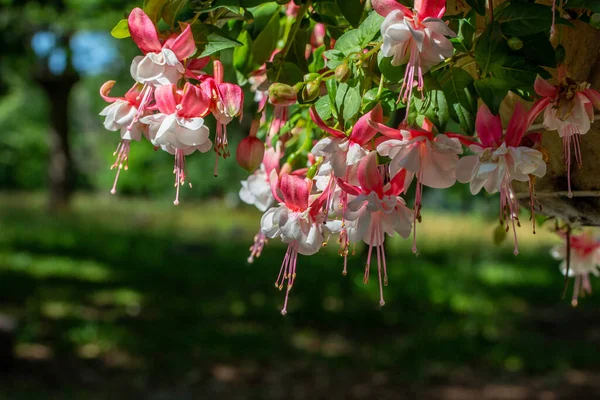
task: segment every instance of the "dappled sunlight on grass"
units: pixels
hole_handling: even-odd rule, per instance
[[[73,374],[52,378],[60,382],[85,382],[85,367],[100,376],[120,376],[119,387],[131,388],[134,381],[147,388],[164,383],[215,379],[220,382],[243,382],[245,378],[266,384],[261,369],[273,370],[285,381],[320,364],[325,372],[358,367],[367,374],[388,370],[386,385],[423,382],[476,371],[501,377],[516,373],[557,374],[568,368],[594,368],[598,362],[588,347],[600,344],[599,326],[587,320],[600,303],[597,297],[586,298],[577,310],[561,299],[563,280],[548,251],[556,239],[542,227],[534,238],[526,222],[520,230],[521,255],[514,257],[510,235],[501,247],[491,244],[496,223],[482,218],[424,212],[424,222],[418,226],[419,255],[412,254],[410,241],[392,240],[387,250],[389,283],[384,289],[386,305],[380,308],[376,268],[372,265],[369,285],[363,283],[367,247],[359,245],[348,261],[348,276],[342,277],[343,260],[333,237],[325,250],[314,256],[298,258],[298,278],[290,294],[289,313],[285,318],[279,314],[285,294],[273,286],[286,248],[273,241],[254,264],[246,263],[247,249],[258,226],[259,214],[247,208],[226,210],[220,203],[171,205],[136,199],[78,196],[72,211],[54,216],[46,213],[43,202],[36,196],[0,196],[0,310],[18,317],[17,346],[20,358],[40,362],[72,362]]]

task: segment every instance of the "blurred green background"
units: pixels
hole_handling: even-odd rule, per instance
[[[359,245],[349,263],[349,275],[341,277],[342,263],[334,241],[316,257],[299,257],[299,276],[291,296],[288,316],[279,315],[284,295],[273,287],[285,249],[280,243],[269,243],[262,257],[250,266],[246,252],[259,225],[260,213],[239,203],[237,192],[245,174],[232,160],[220,163],[219,178],[212,177],[213,152],[188,158],[193,189],[184,188],[182,206],[173,207],[172,158],[145,143],[133,143],[129,171],[122,174],[117,197],[108,194],[115,173],[109,169],[118,134],[104,131],[98,113],[104,106],[97,89],[108,79],[118,80],[113,93],[123,93],[132,83],[127,69],[138,49],[128,40],[118,41],[106,33],[137,3],[117,0],[66,0],[32,1],[0,0],[0,35],[3,45],[0,61],[0,359],[0,399],[540,399],[583,399],[600,397],[600,300],[592,295],[573,309],[562,296],[564,282],[548,249],[558,241],[546,227],[534,236],[527,222],[519,230],[521,255],[514,257],[511,242],[493,246],[497,198],[471,196],[462,184],[448,191],[426,191],[422,224],[418,228],[419,256],[412,255],[409,241],[390,240],[388,254],[390,277],[385,308],[378,307],[378,289],[374,278],[369,286],[362,283],[365,249]],[[244,133],[238,125],[231,125],[232,151]]]

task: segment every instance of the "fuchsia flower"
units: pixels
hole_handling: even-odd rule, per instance
[[[409,128],[406,124],[402,124],[397,130],[386,126],[375,121],[369,121],[369,125],[391,139],[381,142],[377,147],[377,152],[383,156],[390,157],[390,173],[393,177],[401,171],[406,171],[406,179],[405,186],[407,190],[415,175],[417,180],[414,216],[414,220],[413,250],[416,254],[416,221],[420,219],[420,213],[422,198],[422,189],[423,185],[434,188],[440,189],[452,187],[456,181],[456,166],[459,160],[458,154],[462,154],[462,147],[458,139],[449,137],[443,134],[439,134],[434,137],[432,132],[433,124],[425,118],[423,124],[423,129]]]
[[[423,76],[431,67],[452,56],[454,51],[453,46],[446,36],[454,37],[455,33],[440,19],[445,13],[445,0],[415,0],[413,11],[394,0],[373,0],[372,4],[376,12],[385,18],[381,27],[381,33],[383,40],[381,51],[385,57],[392,57],[391,65],[398,66],[406,64],[406,69],[400,95],[409,106],[415,80],[418,90],[422,91],[424,83]]]
[[[135,8],[129,15],[128,21],[131,37],[145,55],[134,58],[131,68],[131,75],[138,82],[144,85],[156,86],[174,84],[182,78],[185,72],[185,68],[182,62],[194,54],[197,48],[189,25],[179,34],[173,34],[163,42],[159,39],[158,32],[154,24],[141,8]]]
[[[475,155],[462,157],[457,164],[456,173],[458,181],[465,183],[469,182],[471,193],[476,194],[484,187],[489,194],[500,192],[501,204],[500,218],[503,223],[510,217],[514,234],[515,248],[514,253],[518,255],[518,245],[515,227],[515,220],[518,225],[518,217],[519,205],[511,183],[514,180],[525,182],[530,182],[531,203],[533,212],[533,186],[530,176],[543,177],[546,172],[546,163],[541,152],[535,149],[523,145],[529,141],[524,136],[532,121],[534,116],[525,112],[521,104],[517,102],[513,114],[505,133],[503,133],[500,116],[494,116],[485,105],[480,106],[476,119],[476,129],[479,142],[475,141],[470,138],[454,134],[447,136],[456,137],[469,147]]]
[[[563,234],[566,243],[554,247],[551,251],[551,255],[556,259],[561,260],[560,269],[563,275],[567,275],[568,270],[568,277],[575,277],[572,301],[573,306],[578,305],[578,297],[582,291],[590,295],[592,291],[589,276],[590,273],[597,277],[600,277],[600,241],[589,233],[583,233],[579,235],[570,235],[570,247],[567,241],[567,236]],[[567,254],[570,254],[570,261],[567,260]]]
[[[263,216],[261,220],[261,232],[270,238],[279,237],[283,242],[289,244],[276,284],[279,289],[283,289],[284,282],[287,281],[286,295],[282,314],[286,314],[289,293],[295,281],[297,260],[298,254],[313,255],[319,251],[330,234],[339,232],[341,228],[341,221],[327,221],[327,213],[324,209],[329,192],[325,191],[319,195],[311,196],[312,181],[284,173],[278,179],[276,171],[272,171],[270,180],[274,198],[280,203],[279,207],[269,209]]]
[[[100,95],[106,102],[111,103],[100,112],[100,116],[105,116],[105,120],[104,125],[107,130],[114,131],[120,130],[121,140],[114,153],[116,157],[115,161],[111,169],[118,168],[113,186],[111,190],[112,194],[116,193],[116,187],[121,169],[128,170],[128,160],[131,140],[139,141],[145,129],[145,125],[136,121],[139,112],[140,100],[140,91],[139,85],[135,85],[122,97],[118,98],[110,97],[109,94],[116,81],[108,81],[100,88]]]
[[[214,172],[217,177],[218,159],[221,155],[225,159],[230,156],[228,148],[227,131],[226,127],[234,118],[239,116],[241,121],[243,114],[244,93],[240,86],[232,83],[224,82],[224,68],[222,62],[217,59],[214,63],[214,81],[213,94],[214,100],[212,108],[212,112],[217,121],[217,131],[215,141],[215,146],[216,158]]]
[[[190,154],[197,150],[201,152],[207,152],[212,146],[209,136],[209,129],[205,124],[204,117],[209,113],[212,102],[206,91],[187,82],[182,90],[177,90],[176,85],[164,85],[157,88],[154,96],[159,113],[143,117],[141,122],[149,125],[149,139],[155,146],[159,146],[164,150],[175,156],[175,165],[174,169],[176,192],[175,206],[179,204],[179,187],[185,183],[187,172],[185,164],[185,156]]]
[[[594,109],[600,109],[600,93],[590,88],[588,83],[573,81],[567,77],[565,68],[562,66],[558,68],[558,84],[554,87],[538,75],[534,87],[537,94],[543,97],[533,105],[532,111],[536,116],[544,111],[543,124],[547,130],[556,130],[564,142],[564,157],[567,168],[568,194],[572,198],[571,185],[571,149],[573,148],[575,159],[578,165],[582,164],[579,136],[585,134],[589,131],[594,120]]]
[[[350,242],[364,241],[369,247],[369,251],[365,271],[364,282],[368,281],[373,246],[376,250],[380,291],[380,305],[384,305],[383,290],[383,284],[387,285],[387,267],[384,246],[385,234],[392,236],[397,233],[404,238],[410,236],[412,225],[413,214],[399,195],[404,191],[405,175],[407,171],[404,170],[394,176],[386,185],[377,166],[377,152],[371,152],[359,162],[357,171],[359,187],[345,182],[338,178],[337,183],[348,194],[356,197],[348,202],[344,217],[349,223],[346,231]]]
[[[272,193],[270,182],[270,176],[273,170],[279,176],[280,168],[280,162],[282,155],[281,149],[282,143],[278,142],[275,148],[271,147],[265,151],[263,161],[259,169],[249,176],[247,180],[241,182],[242,187],[239,193],[240,199],[247,204],[253,205],[259,210],[263,212],[267,211],[273,204],[275,200]],[[252,263],[255,257],[259,257],[267,241],[265,234],[261,230],[255,235],[253,244],[250,248],[250,255],[247,262]]]
[[[244,181],[241,181],[242,188],[240,189],[239,196],[241,200],[247,204],[256,206],[257,209],[263,212],[267,211],[274,204],[274,199],[271,188],[270,181],[270,177],[273,170],[279,175],[280,167],[280,161],[282,156],[281,147],[281,142],[278,142],[276,147],[268,148],[264,153],[263,161],[258,170],[257,170]]]
[[[377,133],[377,130],[369,125],[368,121],[383,122],[383,114],[381,106],[378,104],[375,108],[360,118],[354,126],[349,136],[342,131],[328,126],[321,118],[313,106],[310,110],[311,118],[320,129],[330,134],[316,143],[311,152],[314,155],[318,157],[324,157],[326,162],[330,162],[335,176],[341,178],[345,178],[348,167],[356,164],[369,153],[369,144]]]

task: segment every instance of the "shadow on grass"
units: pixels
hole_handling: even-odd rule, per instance
[[[120,214],[109,207],[76,212],[56,217],[48,216],[38,206],[6,204],[0,214],[0,309],[18,318],[17,354],[22,362],[8,383],[10,398],[43,398],[47,390],[62,398],[92,398],[127,398],[170,393],[166,398],[188,398],[189,393],[210,393],[209,398],[281,398],[292,387],[301,386],[292,398],[303,398],[299,393],[329,393],[330,387],[341,387],[340,392],[327,398],[384,396],[388,389],[406,393],[414,387],[466,379],[476,381],[492,376],[496,380],[508,380],[540,374],[557,383],[565,371],[598,369],[597,350],[600,340],[600,317],[597,298],[587,299],[575,310],[560,298],[563,283],[546,251],[526,250],[517,258],[504,249],[473,245],[467,236],[456,249],[430,247],[417,257],[410,253],[409,246],[395,243],[388,252],[390,283],[385,289],[386,307],[379,308],[375,270],[367,287],[362,282],[364,261],[359,255],[349,259],[350,275],[341,277],[342,262],[333,248],[316,256],[299,258],[298,279],[291,293],[289,314],[283,318],[279,313],[284,294],[273,287],[285,249],[280,245],[270,244],[254,265],[245,262],[251,235],[246,227],[232,225],[227,231],[183,232],[155,212],[145,216]],[[237,220],[236,212],[224,211],[223,218]]]

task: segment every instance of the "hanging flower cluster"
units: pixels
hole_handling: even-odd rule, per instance
[[[142,9],[136,8],[129,14],[128,27],[132,38],[144,55],[134,58],[131,67],[131,75],[135,82],[132,88],[121,98],[108,97],[115,81],[109,81],[102,86],[100,93],[104,100],[110,103],[99,115],[105,116],[105,129],[120,132],[121,140],[115,152],[116,159],[112,167],[118,169],[111,192],[115,194],[120,171],[127,168],[131,141],[139,141],[144,135],[155,147],[173,155],[175,159],[174,168],[176,192],[175,205],[179,204],[179,187],[185,184],[188,175],[185,157],[197,151],[205,153],[213,147],[205,118],[211,113],[217,121],[217,131],[214,138],[217,157],[215,164],[215,176],[219,156],[228,157],[226,125],[235,118],[242,115],[244,95],[240,86],[224,82],[224,69],[220,60],[215,60],[212,76],[202,70],[210,63],[209,57],[191,58],[197,51],[190,24],[185,25],[181,31],[160,35],[154,24]]]
[[[411,8],[395,0],[372,0],[357,10],[347,10],[355,5],[308,0],[257,6],[253,1],[235,0],[225,6],[189,3],[184,12],[163,0],[153,20],[140,9],[132,10],[127,22],[130,35],[145,55],[135,58],[130,71],[136,83],[121,99],[107,96],[115,82],[108,82],[101,88],[102,97],[111,104],[102,111],[107,129],[121,132],[121,141],[116,151],[114,192],[121,168],[126,168],[131,141],[145,137],[155,146],[174,155],[178,204],[179,188],[187,179],[185,156],[214,148],[218,158],[229,156],[227,126],[236,117],[242,117],[244,95],[240,85],[224,82],[224,68],[217,55],[231,49],[239,82],[255,94],[250,132],[237,147],[236,160],[251,175],[241,183],[239,198],[264,213],[247,261],[258,258],[269,240],[278,240],[288,245],[274,286],[286,292],[282,313],[287,313],[289,294],[302,267],[298,255],[314,255],[335,237],[343,260],[343,274],[347,273],[350,248],[361,242],[368,248],[363,280],[368,283],[376,259],[381,306],[388,279],[385,239],[391,237],[412,238],[412,251],[417,253],[417,225],[422,222],[423,188],[448,189],[459,183],[468,183],[473,196],[483,189],[490,194],[500,193],[500,223],[514,235],[514,254],[518,253],[519,200],[512,183],[516,181],[529,184],[529,205],[535,230],[534,212],[539,210],[535,195],[535,180],[546,176],[548,154],[542,146],[542,135],[531,129],[537,117],[543,113],[543,126],[565,138],[565,158],[570,170],[571,147],[581,163],[578,135],[585,134],[594,120],[594,108],[600,107],[600,94],[585,84],[568,80],[564,68],[558,68],[558,83],[554,86],[547,82],[556,63],[536,63],[528,51],[540,46],[552,46],[547,35],[556,22],[553,11],[561,7],[519,2],[508,2],[489,18],[484,32],[475,33],[477,9],[448,17],[445,0],[414,0]],[[581,262],[575,260],[569,273],[577,275],[576,290],[589,288],[588,272],[596,272],[595,242],[571,237],[571,247],[582,249]],[[534,104],[531,108],[517,102],[504,128],[500,114],[500,102],[511,90]],[[528,26],[523,34],[506,15],[535,15],[540,26]],[[217,122],[213,137],[204,119],[211,113]],[[159,22],[168,22],[172,29],[159,33]],[[212,75],[203,71],[212,57]]]

